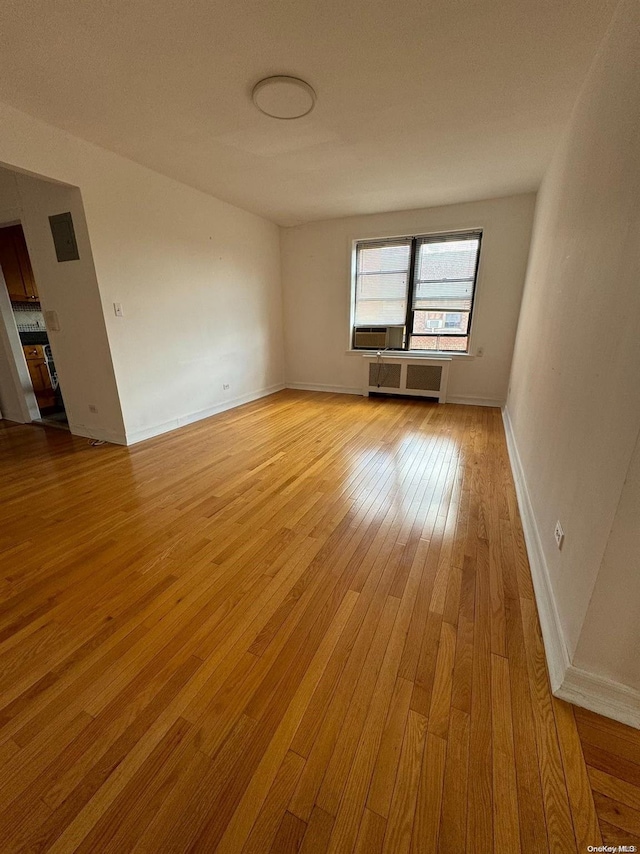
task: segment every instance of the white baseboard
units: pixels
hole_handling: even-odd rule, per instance
[[[320,384],[287,382],[286,387],[292,389],[357,395],[363,395],[362,387],[351,387]],[[446,403],[494,407],[501,408],[505,402],[501,400],[470,396],[455,396],[447,395]]]
[[[337,393],[357,395],[362,396],[362,387],[351,387],[304,383],[287,382],[286,387],[291,389],[323,392],[328,393]]]
[[[507,407],[502,409],[507,444],[516,490],[543,637],[552,691],[559,698],[636,728],[640,728],[640,692],[602,676],[581,669],[573,665],[569,655],[556,606],[549,575],[529,494]]]
[[[320,384],[304,383],[287,382],[286,387],[292,389],[357,395],[363,395],[362,387],[351,387]],[[453,396],[447,395],[446,403],[450,403],[494,407],[501,408],[504,402],[500,400],[469,396]],[[402,395],[403,391],[398,394]]]
[[[17,408],[11,406],[6,407],[0,411],[0,419],[9,421],[20,424],[29,424],[33,420],[29,417],[25,417],[24,413]]]
[[[624,685],[570,665],[566,673],[563,683],[555,693],[561,699],[633,727],[640,729],[640,692]]]
[[[502,411],[507,445],[517,496],[538,610],[552,689],[555,694],[561,686],[571,663],[560,621],[552,589],[548,570],[521,462],[517,448],[508,412],[505,406]]]
[[[502,408],[505,401],[494,399],[471,396],[460,396],[447,394],[446,402],[456,404],[471,405],[491,407]]]
[[[150,438],[160,435],[239,406],[272,394],[285,388],[283,382],[224,401],[207,408],[146,428],[133,431],[127,431],[125,444],[132,445]]]

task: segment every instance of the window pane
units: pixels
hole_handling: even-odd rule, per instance
[[[479,238],[475,236],[470,238],[436,241],[425,240],[419,244],[413,308],[427,310],[458,309],[464,311],[470,311],[472,303],[477,256],[479,248]]]
[[[357,248],[357,264],[355,314],[355,326],[364,326],[405,325],[406,316],[411,243],[407,240],[382,244],[360,244]]]
[[[399,325],[404,326],[406,317],[406,299],[398,300],[367,300],[361,299],[356,302],[355,321],[355,326],[376,326]]]
[[[479,238],[474,238],[436,242],[429,241],[419,244],[418,273],[417,278],[421,281],[443,282],[462,279],[473,280],[475,272],[476,260],[479,244]]]
[[[411,335],[409,349],[414,350],[443,351],[441,352],[467,352],[468,348],[468,337],[427,336],[421,336]]]
[[[465,283],[463,288],[460,283],[450,287],[445,283],[426,283],[416,282],[413,308],[418,309],[430,309],[439,310],[446,309],[471,311],[473,283]]]
[[[396,244],[362,244],[357,247],[357,273],[408,271],[410,256],[410,241],[406,241]]]
[[[411,336],[409,349],[414,350],[437,350],[437,336],[430,337],[422,336]]]
[[[466,352],[468,349],[468,337],[460,338],[461,337],[453,338],[440,337],[438,340],[438,349],[443,351],[456,352]]]
[[[413,334],[434,334],[435,331],[439,335],[466,335],[468,331],[469,314],[465,312],[420,311],[414,311],[413,330]]]

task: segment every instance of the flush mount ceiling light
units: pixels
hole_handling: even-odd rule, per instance
[[[272,76],[259,81],[253,89],[252,99],[257,108],[264,114],[274,118],[287,120],[300,118],[306,115],[313,109],[316,98],[315,92],[311,86],[301,79],[288,76]]]

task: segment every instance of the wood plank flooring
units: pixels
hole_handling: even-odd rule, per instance
[[[604,843],[611,846],[634,846],[640,852],[640,731],[580,708],[575,708],[575,716],[580,740]]]
[[[156,852],[429,854],[433,852],[579,852],[609,837],[611,826],[640,837],[635,805],[637,754],[632,752],[627,777],[615,782],[605,748],[588,740],[589,721],[580,717],[581,735],[590,744],[589,767],[584,764],[573,708],[552,698],[499,410],[494,409],[286,391],[128,449],[90,444],[58,430],[17,427],[0,432],[0,567],[0,835],[2,852]],[[609,802],[626,805],[622,818]]]

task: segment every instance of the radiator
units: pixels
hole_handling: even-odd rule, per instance
[[[372,392],[432,398],[436,398],[441,403],[445,403],[451,358],[430,359],[383,355],[379,358],[372,355],[363,356],[364,372],[363,395],[367,396]]]

